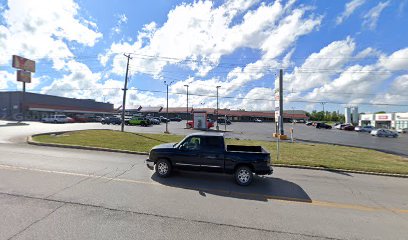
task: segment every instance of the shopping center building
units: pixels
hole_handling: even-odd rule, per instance
[[[408,128],[408,112],[404,112],[406,113],[389,113],[367,114],[360,114],[359,125],[364,126],[370,125],[379,128],[395,129],[396,130],[406,128]]]
[[[22,120],[23,112],[26,120],[39,120],[46,116],[54,114],[64,114],[70,117],[79,118],[89,116],[101,116],[115,114],[114,104],[108,103],[98,102],[92,99],[79,99],[32,93],[27,92],[24,94],[20,91],[10,91],[8,92],[0,92],[0,118],[11,120]]]

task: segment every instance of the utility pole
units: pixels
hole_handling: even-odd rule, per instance
[[[186,115],[187,113],[186,118],[186,123],[188,121],[189,117],[188,101],[189,92],[188,91],[189,85],[187,84],[185,85],[184,85],[187,89],[187,100]]]
[[[219,118],[218,120],[219,116],[219,110],[218,112],[219,107],[218,96],[218,91],[221,86],[216,86],[217,92],[216,96],[217,98],[217,103],[216,118],[217,121],[216,130],[219,131],[219,124],[218,122]],[[223,120],[225,121],[224,124],[227,124],[226,119]]]
[[[169,115],[168,111],[169,93],[168,88],[169,90],[169,84],[170,86],[173,82],[173,81],[169,83],[166,81],[164,81],[164,83],[166,86],[166,97],[167,101],[166,114],[167,119],[166,124],[166,128],[165,133],[169,133],[168,128]]]
[[[129,53],[128,55],[124,54],[125,57],[127,57],[127,65],[126,69],[125,80],[124,89],[121,89],[124,91],[123,96],[122,110],[121,121],[121,129],[122,133],[124,131],[125,117],[125,112],[126,96],[127,86],[128,78],[129,62],[131,58]]]
[[[25,100],[26,86],[26,82],[23,82],[23,86],[22,99],[21,109],[22,115],[22,121],[23,121],[27,120],[25,118],[26,113],[25,110],[25,103],[26,105]]]
[[[324,104],[325,106],[326,102],[321,102],[323,109],[323,122],[325,119],[325,111]]]
[[[284,70],[280,69],[279,74],[279,131],[280,135],[284,135],[283,117],[283,71]]]

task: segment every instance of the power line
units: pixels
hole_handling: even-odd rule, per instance
[[[350,102],[339,102],[329,101],[325,99],[312,100],[296,99],[289,99],[284,102],[297,103],[303,103],[320,104],[323,102],[327,104],[342,105],[346,105]],[[251,98],[245,97],[223,96],[219,96],[219,98],[224,99],[244,100],[257,101],[265,101],[274,102],[274,100],[269,98]],[[381,103],[373,103],[361,102],[356,104],[360,105],[381,106],[393,106],[408,107],[408,103],[406,104]],[[97,88],[99,89],[92,88],[87,89],[56,89],[53,91],[85,91],[90,90],[88,91],[107,90],[121,90],[121,88]],[[158,90],[152,90],[135,88],[131,88],[127,91],[135,91],[155,93],[159,93],[166,94],[166,91]],[[211,98],[215,98],[218,96],[213,95],[193,93],[189,93],[190,96],[206,97]],[[169,94],[176,95],[185,95],[185,92],[170,92],[169,90]],[[38,91],[30,91],[33,92],[40,92]]]

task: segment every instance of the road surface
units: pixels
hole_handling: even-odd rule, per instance
[[[240,187],[235,184],[231,176],[181,172],[168,179],[159,179],[143,165],[145,156],[91,151],[32,146],[21,143],[2,143],[0,149],[0,239],[406,239],[408,226],[408,179],[319,171],[282,168],[276,168],[273,176],[257,177],[251,187]]]

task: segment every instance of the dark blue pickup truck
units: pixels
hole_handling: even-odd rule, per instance
[[[154,147],[149,153],[149,157],[146,161],[148,168],[152,170],[154,169],[159,177],[169,177],[173,169],[188,170],[194,170],[212,172],[218,172],[230,174],[234,174],[235,179],[238,184],[244,186],[248,185],[252,182],[254,173],[260,175],[268,175],[272,173],[270,153],[260,146],[225,145],[223,133],[195,133],[187,136],[179,143],[174,143],[162,144]]]

